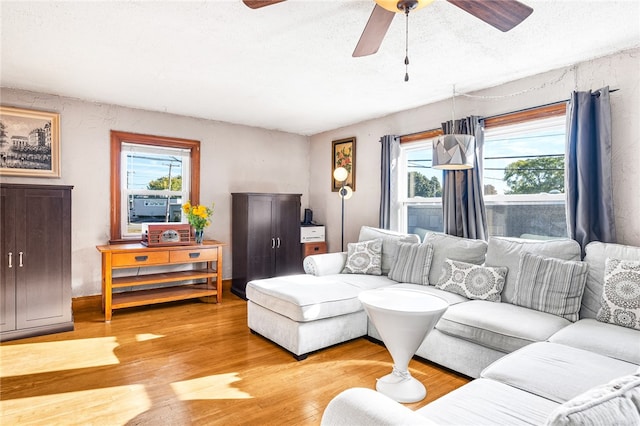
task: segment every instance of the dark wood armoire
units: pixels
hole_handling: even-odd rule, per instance
[[[232,255],[233,277],[231,290],[236,295],[246,300],[245,288],[248,281],[302,272],[300,233],[301,194],[255,193],[232,193]]]
[[[0,281],[0,341],[64,331],[73,330],[71,275],[71,186],[0,184],[0,216],[1,220],[0,243],[0,254],[2,261]]]

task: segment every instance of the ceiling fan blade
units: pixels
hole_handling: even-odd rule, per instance
[[[352,55],[354,57],[359,57],[371,55],[377,52],[395,15],[395,13],[389,11],[376,4]]]
[[[500,30],[505,32],[510,30],[519,24],[533,12],[532,8],[516,0],[485,0],[481,1],[475,0],[446,0],[450,3],[464,10],[474,16]]]
[[[243,0],[243,3],[250,8],[255,9],[261,8],[267,6],[279,3],[284,1],[286,0]]]

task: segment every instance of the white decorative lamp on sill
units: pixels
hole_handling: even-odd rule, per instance
[[[440,137],[433,143],[432,162],[432,168],[444,170],[459,170],[470,169],[474,167],[475,157],[475,139],[473,135],[459,134],[447,134]],[[453,86],[452,107],[452,126],[455,133],[455,85]]]
[[[333,174],[333,178],[337,181],[341,183],[341,187],[339,191],[339,195],[341,198],[341,250],[344,251],[344,201],[352,196],[353,192],[351,188],[345,183],[348,177],[348,171],[343,167],[339,167],[334,170]]]

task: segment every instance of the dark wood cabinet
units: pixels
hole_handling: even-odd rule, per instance
[[[246,299],[245,291],[246,283],[251,280],[297,273],[301,273],[300,218],[301,194],[234,193],[232,197],[232,261],[233,269],[232,292],[238,296]]]
[[[0,184],[0,214],[2,227],[0,233],[0,253],[2,261],[0,284],[0,341],[64,331],[73,330],[71,282],[71,186]]]

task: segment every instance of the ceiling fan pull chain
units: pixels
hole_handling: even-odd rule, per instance
[[[405,36],[405,59],[404,61],[406,70],[404,80],[406,83],[409,79],[408,68],[409,63],[408,52],[408,42],[409,20],[409,13],[410,9],[408,8],[409,7],[405,8],[406,23]]]

